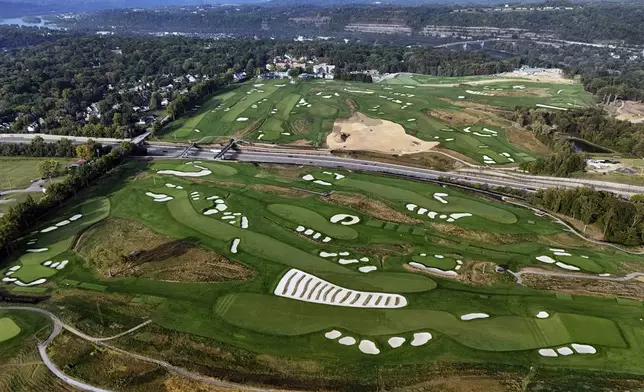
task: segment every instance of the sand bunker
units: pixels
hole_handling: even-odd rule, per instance
[[[427,332],[420,332],[418,333],[414,333],[413,336],[414,338],[410,344],[415,347],[421,346],[425,344],[430,340],[432,339],[432,337],[431,333]]]
[[[48,248],[40,248],[36,249],[27,249],[26,252],[33,253],[39,253],[44,252],[48,250]]]
[[[555,260],[548,256],[544,255],[540,256],[538,256],[537,255],[536,260],[546,263],[550,264],[555,263]]]
[[[558,110],[566,111],[568,110],[567,108],[563,108],[549,105],[541,104],[536,104],[537,107],[542,108]]]
[[[388,344],[393,348],[397,348],[403,345],[406,340],[405,338],[399,337],[393,337],[388,340]]]
[[[57,229],[59,228],[55,226],[51,226],[49,227],[48,227],[42,230],[41,233],[47,233]]]
[[[150,197],[152,197],[155,202],[166,202],[174,199],[173,198],[173,197],[163,194],[157,194],[150,192],[146,192],[146,195]]]
[[[339,343],[346,346],[350,346],[355,344],[356,343],[356,339],[352,337],[343,337],[337,342]]]
[[[566,264],[562,262],[556,262],[556,265],[561,268],[568,270],[574,271],[578,271],[581,269],[577,267],[572,265]]]
[[[325,336],[328,340],[329,339],[333,340],[339,338],[342,334],[341,332],[336,330],[332,330],[332,331],[325,333],[324,337]]]
[[[558,356],[554,349],[541,349],[539,351],[538,349],[539,355],[546,357],[556,357]]]
[[[352,215],[344,214],[336,214],[330,218],[330,222],[333,223],[339,223],[342,225],[352,225],[356,224],[360,222],[360,218],[356,216]]]
[[[238,251],[238,247],[240,243],[240,239],[238,238],[234,238],[230,249],[232,253],[236,254]]]
[[[364,267],[359,267],[358,270],[363,273],[368,273],[377,270],[377,267],[373,266],[362,266]]]
[[[540,319],[544,319],[549,317],[549,313],[544,311],[541,311],[537,313],[536,317]]]
[[[566,356],[570,355],[574,353],[573,350],[568,347],[561,347],[556,349],[557,353],[561,355]]]
[[[460,318],[461,320],[466,321],[477,319],[488,318],[489,316],[488,314],[484,313],[471,313],[463,315]]]
[[[275,295],[296,300],[328,305],[361,308],[401,308],[407,305],[407,301],[405,297],[395,294],[356,291],[338,286],[307,273],[297,269],[291,269],[282,277],[274,291]]]
[[[380,353],[380,350],[376,347],[375,343],[369,340],[361,340],[360,344],[359,345],[359,350],[363,353],[372,355],[376,355]]]
[[[445,193],[434,193],[433,196],[433,198],[444,204],[448,204],[447,200],[443,199],[449,195]]]
[[[410,154],[429,151],[440,143],[434,142],[427,142],[407,134],[401,125],[385,120],[373,119],[358,112],[348,119],[342,119],[336,120],[333,130],[327,137],[326,142],[330,149],[371,151],[389,154]]]
[[[186,172],[174,170],[160,170],[156,173],[161,174],[165,174],[178,176],[183,177],[199,177],[206,176],[212,174],[212,171],[211,171],[204,167],[198,166],[194,166],[196,167],[200,169],[202,169],[198,172]]]
[[[450,270],[442,270],[438,268],[432,267],[428,267],[421,263],[415,262],[410,262],[409,265],[415,268],[428,272],[446,276],[458,276],[458,273],[454,271]]]
[[[595,354],[597,351],[593,346],[581,344],[576,344],[575,343],[571,344],[572,347],[577,353],[582,354]]]

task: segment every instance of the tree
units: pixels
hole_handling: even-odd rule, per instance
[[[125,125],[123,124],[122,123],[122,117],[121,113],[117,112],[113,114],[113,124],[117,126],[121,125]]]
[[[76,153],[78,157],[88,161],[92,160],[97,154],[98,147],[96,143],[90,138],[85,144],[80,145],[76,147]]]
[[[42,177],[47,177],[51,179],[57,175],[60,168],[60,163],[57,161],[52,159],[48,159],[43,161],[39,165],[39,171]]]
[[[159,95],[157,92],[153,92],[150,99],[149,106],[150,110],[158,110],[160,105]]]

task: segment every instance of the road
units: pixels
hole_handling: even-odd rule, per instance
[[[0,196],[1,196],[14,193],[23,193],[42,192],[47,181],[46,179],[41,179],[31,183],[29,187],[22,189],[14,189],[2,191],[0,191]]]
[[[644,194],[644,186],[631,185],[597,180],[562,178],[545,176],[532,176],[506,170],[497,170],[482,166],[471,166],[451,172],[446,172],[365,160],[338,157],[330,155],[328,151],[308,153],[302,150],[295,153],[284,148],[275,148],[273,152],[268,148],[255,148],[251,146],[241,145],[241,152],[230,151],[226,154],[225,159],[247,162],[304,165],[366,171],[385,174],[400,175],[423,180],[435,180],[439,177],[446,177],[452,180],[474,183],[486,184],[492,186],[504,186],[532,191],[542,188],[587,186],[595,189],[614,193],[627,198],[636,194]],[[146,145],[150,156],[157,157],[179,158],[189,145],[179,145],[170,143],[154,142]],[[23,134],[0,134],[0,143],[27,143],[37,135]],[[190,149],[190,156],[203,159],[212,159],[221,149]],[[75,143],[83,143],[88,138],[53,135],[38,135],[53,140],[67,137]],[[93,139],[105,144],[116,145],[125,139]]]
[[[236,383],[219,380],[209,377],[193,373],[164,361],[127,351],[109,344],[105,341],[113,340],[135,331],[151,323],[151,319],[119,334],[109,337],[99,338],[90,336],[61,321],[55,314],[46,310],[34,307],[22,306],[0,306],[0,310],[12,310],[36,312],[49,318],[52,322],[53,326],[52,331],[48,338],[43,342],[38,342],[37,347],[42,360],[46,367],[58,378],[68,384],[82,390],[94,392],[110,392],[110,391],[84,383],[66,375],[58,369],[48,356],[47,351],[48,346],[64,329],[80,338],[102,347],[109,349],[138,360],[155,364],[162,367],[168,371],[190,379],[223,388],[229,388],[233,390],[253,392],[297,392],[295,391],[289,391],[254,387]]]

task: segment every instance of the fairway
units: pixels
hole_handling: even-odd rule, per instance
[[[296,142],[317,147],[332,147],[339,150],[367,150],[390,154],[402,152],[418,152],[417,148],[392,147],[392,143],[401,141],[399,136],[389,140],[386,131],[361,141],[358,133],[337,143],[328,142],[327,136],[336,128],[351,121],[364,126],[383,124],[383,130],[388,129],[386,124],[399,125],[409,135],[419,139],[410,139],[411,146],[420,142],[437,143],[439,147],[455,151],[468,157],[473,161],[489,165],[517,164],[534,160],[536,153],[509,142],[505,131],[514,125],[503,116],[518,106],[536,107],[543,105],[568,109],[593,105],[593,100],[580,83],[546,83],[525,79],[480,76],[476,77],[442,78],[419,75],[399,75],[380,83],[368,84],[330,80],[269,80],[249,82],[235,87],[210,99],[194,112],[189,112],[170,124],[163,130],[161,138],[165,140],[222,141],[231,135],[251,142],[256,141],[282,144]]]
[[[53,303],[78,313],[77,303],[91,302],[82,309],[87,325],[102,325],[102,318],[129,327],[143,322],[130,315],[146,309],[158,333],[195,335],[261,355],[355,364],[368,360],[377,365],[440,362],[541,365],[609,370],[638,369],[642,364],[638,334],[644,334],[644,327],[634,321],[640,317],[642,303],[633,300],[595,297],[526,287],[496,266],[515,271],[534,269],[550,272],[624,275],[624,263],[638,262],[640,257],[587,245],[568,235],[560,225],[527,209],[452,187],[334,169],[260,166],[226,162],[174,160],[130,162],[119,185],[60,211],[22,241],[23,251],[3,268],[3,286],[16,295],[51,295]],[[284,97],[302,108],[300,99]],[[551,245],[555,241],[567,241],[568,245]],[[222,268],[236,273],[219,273]]]

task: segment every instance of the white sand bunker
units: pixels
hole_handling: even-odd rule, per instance
[[[488,314],[484,313],[471,313],[463,315],[460,318],[461,320],[466,321],[477,319],[481,319],[490,317]]]
[[[51,226],[46,228],[39,232],[42,233],[47,233],[55,230],[59,228],[55,226]]]
[[[445,197],[449,196],[448,194],[444,193],[434,193],[433,196],[433,198],[444,204],[448,204],[447,200],[445,200]]]
[[[421,263],[415,262],[410,262],[409,265],[415,268],[428,272],[446,276],[458,276],[458,272],[451,270],[444,270],[437,268],[433,267],[429,267]]]
[[[557,348],[556,352],[560,355],[566,356],[571,355],[574,353],[573,350],[568,347],[564,347]]]
[[[361,266],[363,267],[359,267],[358,270],[363,273],[368,273],[377,270],[377,267],[373,266]]]
[[[571,344],[572,347],[577,353],[582,354],[595,354],[598,352],[597,351],[593,346],[589,345],[581,344],[576,344],[575,343]]]
[[[470,90],[466,90],[467,93],[475,95],[488,96],[494,96],[494,94],[490,93],[476,91]]]
[[[240,239],[238,238],[234,238],[231,245],[230,251],[235,254],[238,252],[238,247],[240,243]]]
[[[575,271],[579,271],[580,269],[581,268],[561,262],[557,262],[554,264],[561,268],[568,270]]]
[[[542,349],[538,350],[539,355],[543,356],[544,357],[556,357],[559,355],[552,349]]]
[[[389,154],[409,154],[429,151],[440,143],[434,142],[427,142],[407,134],[402,126],[387,120],[373,119],[361,113],[355,113],[350,119],[338,119],[334,124],[333,131],[327,136],[326,143],[330,149],[354,150],[371,151]]]
[[[248,121],[248,118],[244,117],[239,117],[235,120],[238,122],[244,122]]]
[[[201,169],[199,172],[186,172],[174,170],[160,170],[156,172],[159,174],[165,174],[177,176],[182,177],[201,177],[206,176],[212,174],[212,171],[202,166],[194,165],[196,168]]]
[[[537,260],[541,262],[547,263],[550,264],[555,263],[555,260],[548,256],[544,255],[540,256],[537,256],[536,259]]]
[[[33,253],[39,253],[44,252],[48,250],[48,248],[39,248],[35,249],[27,249],[26,252]]]
[[[407,301],[405,297],[395,294],[357,291],[338,286],[307,273],[296,269],[291,269],[282,277],[273,293],[278,296],[308,302],[337,306],[364,308],[401,308],[407,305]]]
[[[163,194],[157,194],[150,192],[146,192],[146,194],[147,196],[152,197],[155,202],[166,202],[174,199],[173,197]]]
[[[542,104],[536,104],[537,107],[541,108],[552,109],[566,111],[569,109],[565,108],[553,106]]]
[[[336,330],[334,330],[327,332],[324,336],[328,339],[334,340],[335,339],[336,339],[343,335],[342,334],[341,332]]]
[[[369,340],[361,340],[359,346],[359,350],[363,353],[372,355],[376,355],[380,353],[380,351],[375,344],[375,343]]]
[[[333,172],[324,171],[323,174],[331,175],[335,177],[334,178],[335,180],[339,180],[345,178],[345,176],[341,174]]]
[[[410,344],[415,347],[421,346],[425,344],[430,340],[432,339],[432,334],[428,332],[421,332],[417,333],[414,333],[413,336],[414,338]]]
[[[321,241],[325,243],[331,242],[332,238],[327,236],[312,229],[310,229],[300,225],[301,226],[297,226],[295,230],[299,233],[307,236],[311,236],[313,239],[318,240],[323,237],[324,237]]]
[[[439,219],[444,219],[448,222],[453,222],[458,219],[465,217],[474,216],[470,213],[452,213],[448,216],[444,214],[439,215],[436,211],[430,211],[426,208],[422,207],[418,209],[418,205],[411,203],[409,203],[405,206],[408,211],[412,212],[416,211],[417,214],[422,215],[427,215],[429,218],[434,219],[438,216]],[[437,193],[434,197],[443,201],[446,203],[448,202],[443,198],[449,195],[442,193]]]
[[[397,348],[402,346],[406,340],[405,338],[401,337],[393,337],[389,339],[388,340],[388,344],[393,348]]]
[[[536,314],[536,316],[537,318],[542,319],[548,318],[550,316],[548,312],[544,311],[541,311]]]
[[[330,218],[330,222],[333,223],[339,223],[342,225],[352,225],[356,224],[360,222],[360,218],[356,216],[352,215],[344,214],[336,214]]]
[[[352,337],[343,337],[337,342],[342,345],[349,346],[355,345],[356,341],[356,339]]]
[[[321,180],[316,180],[315,177],[309,174],[302,176],[302,178],[306,181],[312,181],[317,184],[326,186],[330,186],[334,184]]]

